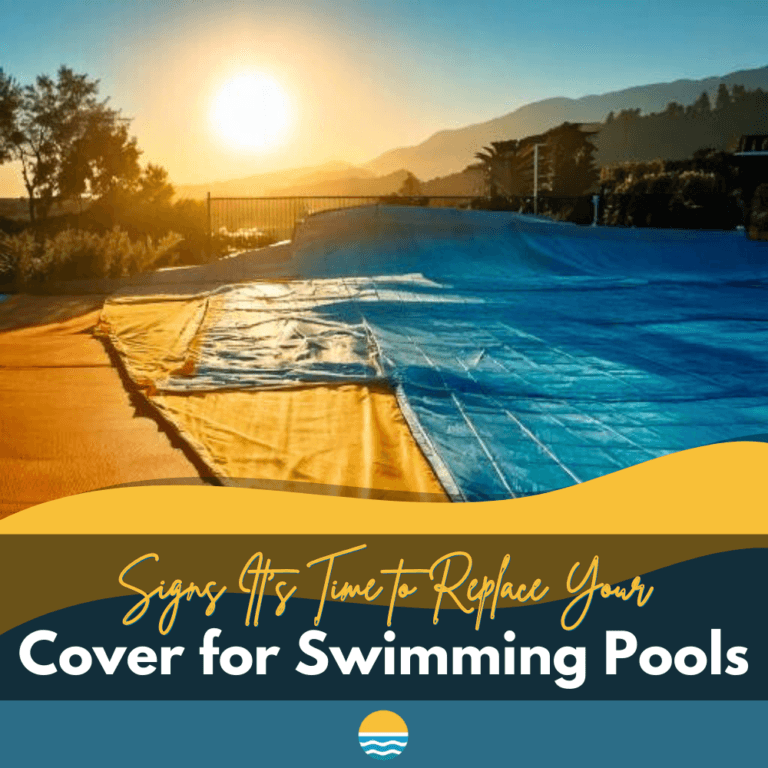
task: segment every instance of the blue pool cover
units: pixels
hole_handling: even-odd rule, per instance
[[[450,495],[457,500],[487,500],[531,495],[582,482],[673,451],[768,432],[768,245],[749,241],[742,233],[578,227],[514,214],[382,206],[327,213],[309,219],[296,234],[290,271],[302,279],[282,285],[280,296],[264,296],[265,284],[256,282],[225,289],[233,311],[207,333],[196,381],[169,382],[169,389],[295,385],[320,381],[386,379],[394,385],[408,423]],[[273,338],[276,317],[283,331],[275,344],[289,343],[291,354],[255,359],[252,334]]]

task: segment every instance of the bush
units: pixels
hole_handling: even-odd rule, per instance
[[[753,239],[768,240],[768,184],[763,184],[758,186],[752,199],[748,228],[749,232],[749,236]]]
[[[732,229],[740,223],[742,216],[736,197],[728,192],[727,180],[719,173],[712,170],[694,169],[681,170],[680,165],[659,160],[646,163],[626,163],[602,169],[601,181],[604,185],[604,193],[602,223],[612,225],[701,229]]]
[[[81,225],[89,229],[103,232],[115,227],[120,227],[132,238],[143,238],[147,236],[158,239],[171,232],[177,233],[176,257],[179,264],[198,264],[207,261],[207,219],[205,203],[193,200],[180,200],[172,203],[166,200],[158,201],[146,200],[136,197],[122,198],[106,199],[93,203],[80,219]]]
[[[659,159],[647,162],[626,162],[604,167],[600,170],[603,198],[601,223],[611,225],[688,228],[695,229],[732,229],[742,223],[744,216],[738,172],[726,153],[706,148],[695,153],[691,159],[671,161]]]
[[[16,261],[14,253],[11,249],[11,245],[8,242],[9,238],[0,231],[0,286],[12,283],[14,279],[16,271]]]
[[[22,288],[30,288],[47,280],[57,280],[81,278],[120,277],[131,275],[173,262],[173,251],[180,241],[180,236],[170,233],[155,243],[150,237],[132,240],[125,231],[116,227],[104,234],[70,229],[64,230],[51,237],[37,238],[30,230],[5,239],[3,247],[8,272],[13,274],[16,284]]]
[[[241,251],[261,248],[278,242],[277,237],[257,228],[241,228],[232,232],[223,227],[212,235],[209,245],[214,259],[220,256],[225,256]]]

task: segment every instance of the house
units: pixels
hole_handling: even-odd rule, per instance
[[[588,138],[599,131],[600,123],[565,123],[542,134],[527,137],[522,139],[492,142],[490,146],[476,156],[483,161],[486,170],[487,192],[489,196],[517,197],[534,195],[534,176],[536,176],[538,194],[570,196],[588,194],[597,180],[597,173],[593,161],[594,147]],[[538,146],[538,167],[534,171]]]
[[[742,191],[742,198],[747,207],[746,226],[749,236],[754,239],[768,240],[768,194],[765,189],[768,185],[768,135],[742,135],[737,150],[733,155],[733,159],[739,170],[740,183]]]

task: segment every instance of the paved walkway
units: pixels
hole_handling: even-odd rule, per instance
[[[130,482],[199,477],[198,471],[181,450],[174,447],[153,418],[139,414],[101,343],[90,334],[98,318],[99,297],[38,297],[14,296],[0,303],[0,327],[40,321],[46,324],[0,331],[0,518],[51,499]]]

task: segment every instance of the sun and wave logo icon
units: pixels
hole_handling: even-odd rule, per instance
[[[359,727],[359,743],[364,752],[371,757],[378,760],[388,760],[398,756],[403,752],[408,742],[408,731],[405,721],[398,715],[392,711],[380,710],[372,713],[365,718]]]

